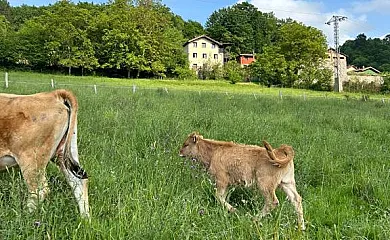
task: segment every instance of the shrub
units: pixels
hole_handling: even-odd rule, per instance
[[[225,64],[223,70],[224,74],[224,78],[233,84],[243,80],[244,79],[245,71],[241,66],[240,64],[233,60],[234,61],[230,61]]]

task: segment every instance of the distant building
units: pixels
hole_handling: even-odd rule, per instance
[[[365,83],[369,84],[372,83],[376,85],[380,85],[383,84],[383,78],[380,71],[371,66],[367,67],[358,68],[352,65],[348,67],[348,81],[351,82],[356,82]]]
[[[211,38],[206,35],[201,35],[190,40],[186,42],[183,46],[188,58],[189,64],[191,69],[197,71],[202,68],[207,64],[211,64],[213,65],[218,64],[223,65],[225,61],[224,44],[215,40]]]
[[[339,90],[342,91],[342,87],[343,83],[344,82],[348,81],[347,72],[347,59],[346,55],[340,53],[339,56],[339,64],[340,62],[339,71],[339,81],[340,83]],[[334,75],[332,76],[335,76],[335,66],[337,62],[337,55],[336,51],[332,48],[329,48],[327,52],[328,57],[326,61],[326,66],[332,71]],[[335,77],[333,77],[332,79],[332,83],[334,86],[335,82],[334,84]]]
[[[253,62],[255,61],[255,55],[253,54],[241,54],[237,56],[237,60],[240,65],[243,66],[247,66]]]

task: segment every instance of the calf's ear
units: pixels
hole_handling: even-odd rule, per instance
[[[193,135],[192,138],[193,143],[196,143],[197,141],[197,136],[195,135]]]

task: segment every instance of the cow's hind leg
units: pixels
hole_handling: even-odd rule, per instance
[[[61,163],[60,166],[61,171],[63,172],[68,182],[72,189],[77,202],[79,207],[80,213],[83,217],[89,218],[90,216],[89,212],[88,189],[88,178],[87,174],[78,164],[71,161],[67,161],[66,163]]]
[[[265,186],[261,186],[260,189],[265,200],[264,206],[261,213],[260,217],[264,217],[269,214],[270,214],[271,211],[278,206],[279,202],[275,192],[276,189],[273,186],[272,188]]]
[[[37,209],[38,204],[42,202],[45,198],[49,192],[48,184],[46,178],[45,166],[37,167],[37,165],[31,166],[33,165],[27,166],[22,165],[21,168],[22,175],[26,182],[29,194],[27,202],[28,211],[32,212]]]
[[[300,195],[298,193],[296,189],[295,181],[292,180],[287,182],[282,182],[280,185],[286,194],[288,198],[294,206],[297,214],[298,216],[298,226],[303,230],[305,230],[305,225],[303,216],[302,199]]]

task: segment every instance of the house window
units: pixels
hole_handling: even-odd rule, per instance
[[[197,64],[193,64],[192,67],[193,70],[197,70]]]
[[[193,42],[193,47],[196,48],[197,48],[197,42]]]
[[[197,53],[193,53],[193,58],[197,58]]]
[[[207,54],[203,53],[202,57],[205,59],[207,58]]]
[[[216,59],[218,59],[218,54],[214,54],[214,59],[218,60]]]
[[[216,48],[216,44],[213,43],[211,47],[213,48],[211,49],[215,49]]]
[[[206,48],[206,43],[202,43],[202,48]]]

